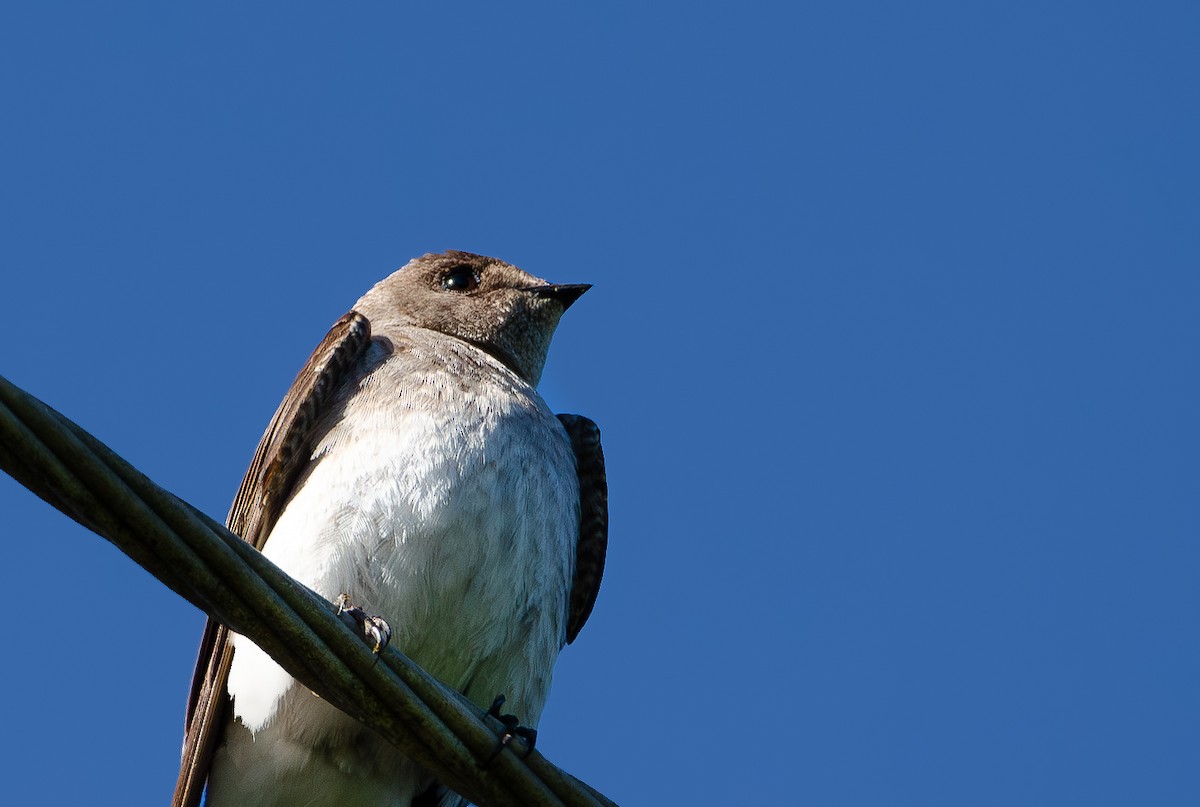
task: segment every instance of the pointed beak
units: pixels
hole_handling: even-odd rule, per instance
[[[565,311],[585,292],[591,288],[591,284],[550,284],[541,286],[529,287],[523,290],[536,294],[540,297],[549,298],[558,301]]]

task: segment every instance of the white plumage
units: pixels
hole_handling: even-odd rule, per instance
[[[392,643],[437,677],[481,704],[501,693],[525,725],[536,726],[549,690],[553,663],[564,642],[567,602],[579,521],[579,490],[574,457],[566,432],[529,383],[475,346],[430,330],[411,328],[393,336],[388,356],[373,347],[382,363],[357,379],[315,450],[310,470],[280,516],[263,551],[284,570],[331,600],[346,591],[365,612],[385,616],[393,630]],[[225,746],[216,755],[208,789],[210,805],[406,804],[423,785],[410,762],[357,723],[305,690],[251,642],[237,636],[228,686],[238,724],[227,727]]]

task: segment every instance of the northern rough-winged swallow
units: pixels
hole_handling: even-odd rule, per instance
[[[589,286],[549,284],[497,259],[456,251],[417,258],[366,293],[315,349],[271,420],[234,502],[227,525],[294,577],[331,600],[349,592],[357,606],[390,622],[393,645],[484,709],[503,693],[509,710],[534,727],[545,704],[558,651],[575,638],[593,608],[603,569],[607,537],[607,490],[598,428],[584,417],[553,414],[535,390],[559,317]],[[207,782],[210,807],[384,805],[451,804],[458,799],[377,735],[305,689],[252,643],[210,620],[205,633],[188,710],[183,762],[174,805],[195,807]]]

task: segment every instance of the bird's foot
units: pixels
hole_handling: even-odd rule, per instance
[[[367,638],[374,642],[373,651],[377,657],[389,643],[391,636],[391,627],[382,617],[367,614],[360,608],[352,604],[348,594],[342,593],[338,598],[336,602],[338,614],[346,613],[354,620]]]
[[[496,749],[485,762],[485,766],[490,764],[511,742],[514,737],[520,737],[526,743],[526,750],[522,757],[528,757],[534,749],[537,736],[537,730],[520,725],[519,719],[515,715],[509,714],[501,714],[500,710],[505,701],[505,696],[501,694],[496,697],[486,715],[496,718],[506,727],[500,737],[499,744]]]

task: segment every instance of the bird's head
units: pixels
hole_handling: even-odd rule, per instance
[[[501,260],[460,251],[420,256],[376,285],[354,307],[374,323],[383,322],[426,328],[464,340],[493,355],[531,384],[536,385],[541,376],[552,335],[563,312],[591,286],[585,284],[553,285]]]

